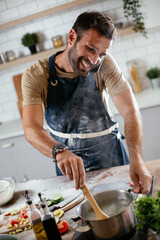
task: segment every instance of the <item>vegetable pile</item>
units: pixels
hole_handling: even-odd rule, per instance
[[[19,233],[25,230],[25,231],[31,229],[32,227],[30,221],[28,217],[28,209],[26,205],[25,206],[19,209],[15,209],[5,214],[4,217],[3,222],[0,222],[0,229],[5,227],[6,230],[10,230],[9,234],[12,235]],[[62,220],[60,218],[64,215],[64,211],[62,209],[58,209],[53,212],[54,217],[57,224],[58,229],[60,233],[61,234],[65,233],[68,229],[69,228],[68,223],[64,220],[60,221]],[[47,205],[50,206],[51,206],[60,202],[64,200],[63,196],[60,193],[53,196],[53,199],[46,199]],[[34,205],[38,208],[40,207],[38,203]],[[7,224],[4,224],[4,219]]]
[[[157,193],[157,198],[156,198],[152,196],[148,197],[145,195],[139,199],[134,202],[134,210],[137,217],[138,225],[137,223],[137,228],[141,228],[146,227],[150,228],[160,234],[160,189]]]

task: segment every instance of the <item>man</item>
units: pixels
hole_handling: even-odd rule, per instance
[[[57,175],[66,174],[70,180],[74,180],[76,190],[84,185],[85,177],[85,171],[89,171],[114,166],[128,164],[129,160],[121,142],[117,124],[109,113],[107,98],[107,93],[109,93],[114,103],[124,120],[125,128],[125,134],[129,152],[130,162],[130,176],[133,183],[133,191],[139,193],[139,192],[146,193],[150,190],[151,176],[146,168],[142,158],[142,122],[138,107],[129,85],[122,75],[116,63],[108,52],[116,33],[114,25],[110,18],[99,12],[84,12],[78,17],[68,35],[68,43],[64,51],[59,52],[48,59],[41,60],[34,64],[23,73],[22,89],[24,101],[23,102],[23,126],[26,139],[37,149],[43,154],[55,160],[56,164]],[[50,135],[43,129],[43,106],[44,104],[45,112],[45,118],[49,127]]]

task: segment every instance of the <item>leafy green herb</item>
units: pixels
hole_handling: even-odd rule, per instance
[[[28,46],[28,47],[36,45],[39,41],[39,38],[37,34],[35,33],[27,33],[22,37],[21,41],[24,46]]]
[[[143,36],[147,37],[147,33],[144,25],[144,18],[140,10],[141,6],[140,0],[123,0],[123,7],[124,11],[124,15],[129,21],[129,17],[132,17],[133,19],[134,24],[135,24],[134,28],[133,28],[135,32],[139,31],[140,32],[144,35]]]
[[[157,198],[156,198],[152,196],[148,197],[144,195],[143,197],[139,199],[134,202],[134,210],[137,217],[138,225],[137,223],[137,228],[141,228],[146,227],[150,228],[157,232],[159,235],[160,233],[160,189],[157,193]]]
[[[153,68],[152,68],[147,71],[146,74],[149,79],[159,78],[160,76],[160,69],[157,67]]]

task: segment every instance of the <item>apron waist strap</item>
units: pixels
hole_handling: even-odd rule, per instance
[[[64,133],[56,131],[52,129],[48,126],[49,131],[54,135],[60,137],[68,139],[78,138],[81,139],[85,139],[98,137],[106,135],[110,133],[117,128],[118,128],[118,123],[115,124],[108,129],[107,129],[103,131],[91,133]]]

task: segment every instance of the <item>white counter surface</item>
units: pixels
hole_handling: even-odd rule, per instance
[[[156,88],[158,89],[147,89],[143,91],[140,93],[135,94],[136,99],[138,103],[140,109],[142,109],[160,105],[160,88]],[[18,119],[13,121],[7,122],[0,124],[0,140],[1,140],[22,135],[23,135],[22,120],[20,119]],[[117,114],[119,113],[111,101],[110,103],[110,108],[113,114]]]

